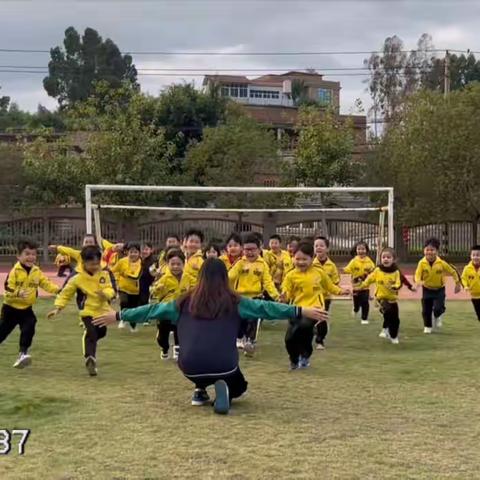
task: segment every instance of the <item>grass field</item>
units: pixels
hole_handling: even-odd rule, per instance
[[[280,322],[263,328],[257,358],[241,360],[250,386],[249,394],[235,405],[229,417],[215,416],[209,407],[190,407],[191,386],[171,361],[161,362],[152,327],[143,327],[138,335],[112,328],[99,346],[99,377],[89,379],[83,367],[80,338],[81,334],[73,307],[52,322],[44,318],[51,302],[41,300],[36,309],[40,320],[32,352],[34,364],[21,372],[11,367],[17,353],[17,331],[0,348],[0,428],[31,428],[23,457],[14,452],[0,458],[0,479],[236,479],[480,479],[480,371],[479,366],[480,328],[469,302],[450,302],[442,333],[423,336],[418,302],[401,302],[401,344],[396,347],[377,337],[381,321],[376,311],[369,326],[360,326],[350,316],[347,302],[337,302],[333,307],[333,321],[327,352],[315,352],[311,369],[289,373],[283,342],[285,325]]]

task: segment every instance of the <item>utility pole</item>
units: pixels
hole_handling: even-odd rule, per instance
[[[450,59],[449,52],[447,49],[445,53],[444,66],[444,97],[447,98],[447,97],[450,92]]]

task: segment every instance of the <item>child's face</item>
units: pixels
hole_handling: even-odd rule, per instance
[[[84,247],[89,246],[95,246],[96,244],[95,237],[92,235],[86,235],[83,240],[82,246]]]
[[[328,253],[328,248],[324,240],[320,239],[316,239],[314,243],[314,249],[316,256],[320,257],[321,258],[325,257]]]
[[[471,253],[471,259],[472,263],[476,266],[480,266],[480,250],[472,250]]]
[[[309,268],[312,263],[313,258],[300,251],[295,252],[294,262],[296,267],[301,271],[305,271]]]
[[[93,275],[97,273],[101,270],[101,263],[100,259],[95,259],[93,260],[87,260],[83,262],[83,266],[85,271],[90,274]]]
[[[188,254],[193,254],[197,252],[197,251],[201,249],[201,242],[200,238],[196,235],[192,235],[187,238],[186,237],[185,246],[186,250]]]
[[[381,264],[386,267],[388,267],[392,266],[394,262],[394,258],[391,252],[383,252],[381,255]]]
[[[179,275],[183,272],[184,264],[182,260],[178,257],[172,257],[168,262],[168,266],[173,275]]]
[[[433,261],[436,259],[437,255],[438,252],[436,248],[430,245],[428,245],[424,248],[424,252],[425,258],[429,261]]]
[[[361,244],[356,247],[356,251],[357,255],[361,257],[365,257],[367,254],[367,250],[365,246],[366,245]]]
[[[243,248],[244,254],[247,260],[251,262],[255,261],[255,260],[259,257],[260,251],[259,247],[254,243],[246,243]]]
[[[128,257],[131,262],[135,262],[139,260],[140,256],[140,251],[135,248],[132,248],[128,250]]]
[[[269,244],[269,246],[272,251],[276,252],[280,251],[281,247],[280,241],[277,239],[270,239]]]
[[[178,239],[174,237],[167,237],[165,244],[165,248],[167,249],[177,247],[181,246],[180,245],[180,243]]]
[[[287,248],[288,251],[291,256],[294,256],[298,249],[298,244],[300,243],[296,240],[293,240],[288,243]]]
[[[218,253],[212,246],[206,253],[206,258],[218,258]]]
[[[227,252],[230,256],[235,258],[240,256],[242,253],[242,246],[234,240],[230,240],[227,245]]]
[[[144,245],[142,248],[142,250],[141,254],[142,258],[147,258],[153,253],[153,249],[149,246],[148,245]]]
[[[28,267],[33,267],[36,262],[37,254],[37,250],[35,249],[25,248],[16,258],[20,261],[19,262]]]

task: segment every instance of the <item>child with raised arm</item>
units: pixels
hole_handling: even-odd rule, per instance
[[[106,327],[96,326],[91,323],[94,318],[112,311],[111,302],[116,297],[116,286],[113,274],[107,269],[103,268],[101,263],[102,253],[98,246],[87,246],[82,249],[81,256],[83,270],[74,274],[67,282],[55,300],[55,309],[49,313],[47,317],[52,318],[60,313],[78,292],[77,298],[80,316],[84,326],[83,345],[83,352],[85,360],[85,366],[90,376],[97,376],[97,363],[96,356],[97,342],[105,336],[107,332]]]
[[[476,245],[471,248],[470,255],[470,261],[463,271],[461,279],[465,290],[470,294],[475,313],[478,321],[480,321],[480,245]]]
[[[370,293],[368,288],[360,289],[357,288],[375,268],[375,265],[372,259],[368,256],[369,250],[368,243],[361,241],[357,243],[352,251],[354,257],[344,269],[344,272],[351,275],[352,287],[354,291],[353,298],[353,315],[356,317],[359,312],[361,312],[361,324],[366,326],[369,322],[368,318],[369,314],[369,299]]]
[[[438,252],[440,248],[440,241],[435,238],[430,238],[426,240],[424,247],[424,257],[419,262],[415,274],[415,288],[417,284],[422,285],[422,313],[424,325],[424,334],[431,334],[433,329],[442,327],[443,314],[446,310],[445,302],[446,298],[445,289],[445,276],[452,276],[455,282],[455,294],[461,291],[461,280],[459,274],[454,267],[438,256]]]
[[[32,241],[27,240],[18,242],[17,249],[17,262],[7,276],[5,283],[4,301],[0,315],[0,345],[18,325],[20,330],[19,349],[19,356],[12,367],[23,368],[31,364],[32,360],[29,352],[35,333],[37,319],[32,307],[37,301],[39,288],[54,295],[61,289],[49,280],[36,264],[38,245]]]

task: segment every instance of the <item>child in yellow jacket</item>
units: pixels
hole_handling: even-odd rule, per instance
[[[55,294],[61,289],[48,279],[36,264],[38,247],[33,241],[20,241],[17,247],[17,262],[9,273],[5,281],[5,291],[3,304],[0,316],[0,345],[18,325],[20,330],[19,355],[13,366],[17,368],[23,368],[31,364],[31,356],[28,351],[31,346],[35,334],[36,316],[32,308],[38,297],[38,287],[49,293]]]
[[[106,327],[100,327],[92,324],[93,319],[112,311],[111,301],[116,297],[116,286],[113,274],[107,269],[102,268],[101,260],[102,253],[98,246],[87,246],[82,249],[81,256],[83,271],[77,272],[71,276],[55,300],[55,309],[48,314],[49,319],[56,316],[66,307],[73,297],[77,294],[77,304],[79,308],[80,317],[84,326],[83,345],[83,351],[86,369],[91,377],[97,375],[97,363],[96,356],[97,342],[108,334]]]
[[[181,290],[188,291],[192,289],[197,285],[198,281],[199,272],[203,264],[204,260],[202,249],[202,244],[204,240],[204,236],[202,231],[195,229],[191,229],[186,232],[184,239],[184,245],[186,257],[186,263],[181,282]]]
[[[431,334],[434,328],[441,328],[443,316],[446,310],[445,302],[446,298],[445,289],[445,276],[452,276],[455,282],[455,294],[461,290],[461,280],[459,275],[455,268],[437,255],[440,248],[440,241],[435,238],[430,238],[425,242],[424,251],[424,257],[419,262],[415,274],[415,284],[422,284],[422,313],[424,324],[424,334]]]
[[[293,263],[292,258],[288,252],[288,251],[282,249],[281,237],[279,235],[275,234],[269,238],[269,250],[264,251],[263,256],[269,267],[272,278],[276,287],[280,288],[284,277],[293,267]]]
[[[180,286],[185,262],[185,257],[182,251],[178,249],[170,249],[165,257],[166,267],[163,274],[151,287],[151,303],[166,303],[178,299],[182,294],[187,292],[181,290]],[[157,322],[157,342],[162,350],[161,359],[166,361],[169,357],[169,337],[171,331],[174,335],[173,359],[178,361],[179,351],[179,344],[176,326],[167,320],[161,319]]]
[[[355,246],[352,252],[355,256],[344,269],[344,272],[351,275],[352,287],[354,289],[353,300],[353,315],[356,316],[361,310],[361,324],[365,325],[369,323],[368,319],[369,313],[369,288],[358,289],[358,287],[376,267],[372,259],[368,256],[369,250],[368,244],[363,241],[359,241]]]
[[[469,264],[463,270],[461,279],[464,287],[470,294],[472,303],[478,320],[480,321],[480,245],[476,245],[471,248]]]
[[[224,263],[228,272],[243,256],[243,241],[239,233],[233,232],[229,236],[226,240],[225,246],[226,250],[225,254],[221,255],[220,258]]]

